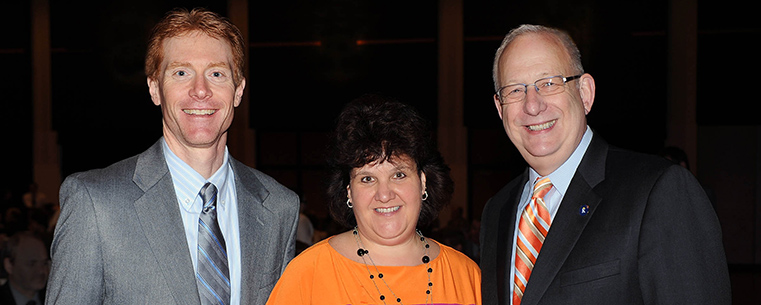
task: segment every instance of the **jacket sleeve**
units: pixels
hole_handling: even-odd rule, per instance
[[[281,274],[285,271],[286,267],[290,261],[294,258],[295,254],[296,236],[298,225],[299,213],[297,208],[295,211],[295,215],[289,215],[291,220],[288,225],[290,226],[289,231],[288,239],[286,243],[286,251],[284,251],[283,264],[282,263]],[[292,201],[296,202],[291,206],[299,207],[300,201],[298,197],[294,195]]]
[[[689,171],[677,166],[671,166],[664,171],[651,190],[643,216],[639,245],[639,255],[638,268],[644,304],[731,304],[730,284],[720,226],[714,210],[704,191],[693,175]]]
[[[77,176],[73,175],[66,179],[61,187],[60,194],[61,200],[60,204],[61,212],[57,223],[51,248],[52,267],[48,283],[46,295],[46,304],[101,304],[103,300],[104,289],[103,278],[103,264],[100,239],[93,201],[89,194],[87,187]]]

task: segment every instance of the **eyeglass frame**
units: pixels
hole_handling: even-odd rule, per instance
[[[531,84],[519,83],[511,84],[499,87],[495,93],[495,95],[502,105],[509,104],[513,104],[522,101],[528,94],[528,86],[533,86],[538,94],[545,96],[541,92],[539,88],[536,84],[543,80],[559,77],[563,80],[562,86],[565,86],[567,82],[575,80],[581,78],[584,74],[584,73],[568,77],[564,77],[563,75],[557,75],[538,79]],[[518,85],[522,85],[524,88],[524,98],[511,103],[505,102],[502,100],[502,96],[500,95],[500,91],[505,88],[512,86]],[[560,91],[552,94],[562,93]]]

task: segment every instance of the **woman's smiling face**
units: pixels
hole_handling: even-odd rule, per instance
[[[348,190],[348,196],[353,206],[353,210],[359,231],[366,238],[376,243],[386,245],[395,245],[406,241],[415,235],[415,231],[422,204],[422,196],[425,191],[425,174],[419,173],[416,163],[408,156],[404,155],[397,157],[393,157],[386,161],[381,159],[352,170]]]

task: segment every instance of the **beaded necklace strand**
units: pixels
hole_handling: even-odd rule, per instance
[[[365,249],[359,237],[358,229],[356,226],[353,230],[353,234],[357,243],[358,248],[357,253],[362,259],[370,278],[372,281],[380,297],[379,298],[383,303],[385,305],[385,301],[386,297],[381,292],[375,280],[376,276],[372,274],[365,258],[365,255],[369,259],[377,274],[377,278],[379,278],[395,298],[398,304],[403,305],[401,298],[397,296],[386,282],[383,274],[378,269],[369,253],[369,251]],[[428,253],[430,246],[425,238],[419,230],[416,230],[420,240],[424,245],[424,255],[422,258],[422,262],[426,264],[428,281],[426,289],[426,300],[425,304],[429,304],[429,299],[432,305],[432,286],[431,277],[432,269],[430,266],[430,260]]]

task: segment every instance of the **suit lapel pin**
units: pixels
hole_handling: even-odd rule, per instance
[[[581,205],[579,211],[579,215],[584,216],[586,216],[589,212],[589,206],[587,205]]]

